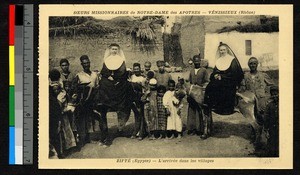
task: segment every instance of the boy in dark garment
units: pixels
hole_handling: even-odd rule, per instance
[[[203,130],[203,118],[201,109],[195,100],[189,96],[187,98],[188,104],[189,102],[187,121],[187,126],[188,134],[191,135],[198,134],[202,134]],[[194,67],[190,72],[189,80],[192,85],[204,86],[208,81],[209,80],[208,73],[206,69],[206,68],[200,66],[201,64],[201,60],[199,56],[200,55],[195,55],[193,58]]]
[[[278,157],[279,155],[279,94],[278,86],[273,86],[270,88],[270,92],[272,101],[271,101],[267,104],[266,109],[264,115],[264,127],[267,132],[269,136],[267,142],[267,152],[268,156],[273,157]]]

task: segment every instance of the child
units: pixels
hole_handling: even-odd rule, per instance
[[[151,62],[147,61],[144,63],[144,72],[143,72],[145,77],[146,77],[148,72],[151,71]]]
[[[154,72],[150,70],[146,75],[145,84],[145,89],[148,89],[149,85],[149,81],[153,78],[154,78],[155,73]]]
[[[266,109],[264,115],[264,127],[267,132],[269,136],[267,142],[267,146],[268,156],[273,157],[278,157],[279,155],[279,97],[278,95],[279,91],[277,86],[271,86],[270,91],[272,101],[267,104]]]
[[[171,121],[174,117],[171,118],[171,116],[169,108],[169,102],[172,97],[174,97],[175,89],[175,81],[173,80],[169,80],[168,85],[169,89],[165,94],[163,98],[163,103],[166,109],[168,118],[167,119],[167,137],[170,136],[172,136],[168,138],[174,138],[174,133],[175,127],[173,127],[174,122],[172,121]]]
[[[185,84],[185,82],[184,78],[178,77],[178,83],[177,83],[175,88],[177,89],[186,90],[186,88],[184,84]]]
[[[156,96],[157,102],[157,106],[158,124],[158,129],[159,138],[161,138],[165,136],[165,132],[167,127],[167,120],[166,109],[164,105],[163,104],[163,99],[164,95],[166,92],[166,87],[160,85],[160,86],[157,87],[157,98]]]
[[[164,133],[166,129],[166,110],[164,106],[163,105],[163,96],[166,90],[164,86],[157,86],[157,82],[156,79],[151,79],[149,82],[149,90],[143,95],[142,100],[146,103],[145,106],[145,117],[147,120],[148,130],[150,133],[150,138],[151,140],[155,139],[155,135],[159,135],[158,139],[162,138]]]
[[[145,80],[143,87],[143,94],[150,90],[150,86],[149,83],[151,79],[155,79],[154,78],[155,73],[154,72],[150,70],[147,74]],[[155,80],[156,82],[156,79]]]
[[[182,128],[181,111],[183,107],[182,100],[185,96],[186,95],[185,91],[181,89],[174,91],[175,83],[175,82],[170,81],[169,84],[170,88],[171,87],[164,97],[164,104],[167,109],[169,115],[167,119],[167,130],[171,136],[168,138],[170,139],[174,138],[174,135],[178,135],[177,138],[181,138],[182,136]]]
[[[158,73],[155,74],[155,77],[157,81],[157,86],[162,85],[166,87],[167,89],[168,87],[168,81],[172,79],[171,75],[165,71],[165,62],[163,61],[157,61]]]

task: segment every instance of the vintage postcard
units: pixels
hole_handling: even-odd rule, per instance
[[[201,5],[197,4],[183,5],[109,5],[62,5],[39,5],[39,165],[40,169],[289,169],[293,168],[293,9],[293,5]]]

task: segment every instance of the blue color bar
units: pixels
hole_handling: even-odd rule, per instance
[[[10,135],[9,140],[9,164],[11,165],[15,165],[15,127],[9,127],[9,131]]]

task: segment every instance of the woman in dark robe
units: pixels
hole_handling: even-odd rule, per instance
[[[234,53],[228,45],[220,42],[217,53],[217,58],[215,67],[210,77],[210,81],[206,89],[205,97],[205,101],[209,106],[213,110],[217,113],[223,115],[228,115],[234,112],[235,101],[235,97],[237,89],[241,82],[244,76],[244,73],[239,63],[239,62]]]
[[[100,73],[101,75],[101,79],[99,83],[99,90],[97,99],[98,101],[99,108],[101,115],[101,121],[100,126],[102,131],[102,135],[101,142],[106,142],[107,132],[108,132],[106,114],[108,109],[112,110],[117,112],[118,116],[118,132],[121,133],[129,117],[132,103],[133,92],[133,88],[128,80],[128,73],[126,69],[125,58],[123,53],[118,44],[111,44],[105,53],[103,67]]]

